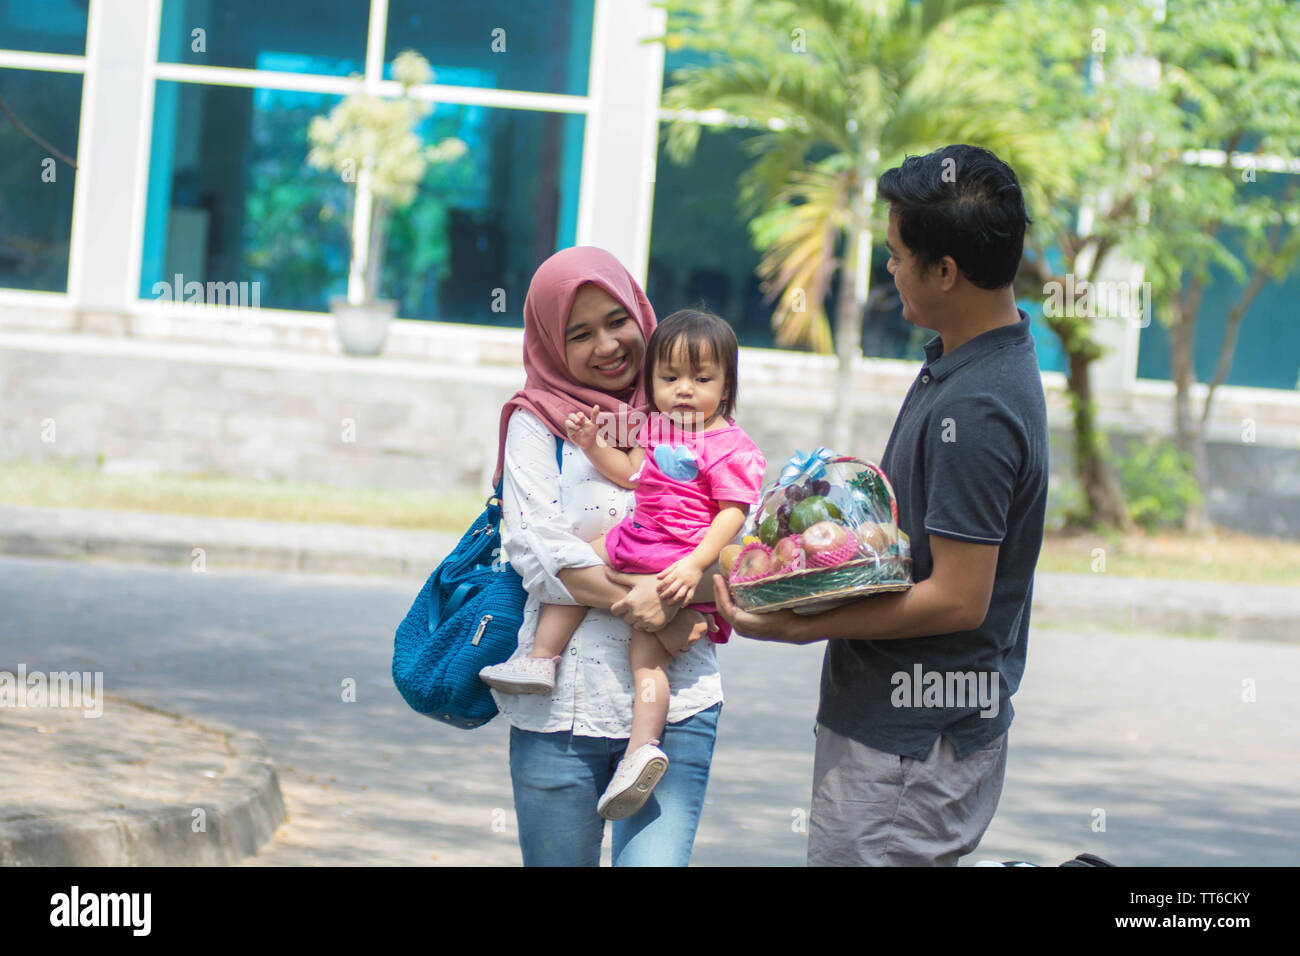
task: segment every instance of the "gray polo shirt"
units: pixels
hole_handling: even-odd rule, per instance
[[[946,355],[938,335],[924,346],[927,360],[906,396],[880,463],[898,497],[900,525],[911,539],[914,581],[924,581],[933,571],[929,535],[1000,546],[988,616],[973,630],[906,640],[829,640],[824,659],[818,721],[836,732],[886,752],[925,760],[939,734],[947,735],[959,759],[1000,737],[1012,721],[1011,695],[1017,690],[1025,665],[1034,571],[1042,544],[1049,469],[1047,417],[1041,377],[1027,315],[1020,310],[1020,322],[983,333]],[[871,614],[871,598],[860,603],[863,615]]]

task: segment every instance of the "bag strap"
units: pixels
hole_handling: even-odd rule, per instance
[[[486,503],[488,511],[488,524],[495,528],[499,525],[502,501],[504,472],[502,476],[498,481],[494,489],[493,494]],[[562,475],[562,463],[564,439],[556,436],[556,459],[557,469]]]
[[[467,598],[474,586],[473,582],[463,582],[454,591],[444,610],[441,605],[439,590],[436,586],[431,590],[428,620],[430,633],[434,631],[444,616],[450,618],[457,612]],[[501,513],[503,478],[498,480],[494,496],[488,503],[488,522],[483,530],[491,529],[490,534],[499,533],[499,524]],[[556,454],[557,468],[562,472],[563,439],[556,438]]]

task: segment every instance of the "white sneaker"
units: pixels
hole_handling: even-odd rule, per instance
[[[597,810],[601,817],[608,820],[620,820],[632,816],[643,806],[668,768],[668,758],[658,746],[658,740],[653,740],[643,745],[633,754],[623,756],[606,790],[598,802]]]
[[[521,657],[484,668],[479,672],[480,679],[494,689],[511,694],[533,694],[550,693],[554,690],[556,669],[560,657],[542,658]]]

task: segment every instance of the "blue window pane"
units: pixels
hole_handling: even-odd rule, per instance
[[[140,297],[155,298],[154,283],[168,283],[160,294],[180,298],[177,274],[186,282],[257,283],[258,301],[262,307],[326,312],[329,296],[345,293],[349,250],[345,221],[351,208],[348,187],[332,174],[307,166],[307,128],[313,116],[329,111],[340,97],[313,93],[207,86],[159,81],[156,89]]]
[[[370,5],[364,0],[298,0],[294,2],[270,2],[255,0],[163,0],[158,61],[210,66],[338,75],[364,72]]]
[[[330,297],[346,293],[350,247],[351,186],[335,175],[306,165],[310,118],[328,112],[340,98],[323,94],[210,86],[160,81],[157,85],[140,297],[155,298],[155,283],[166,283],[159,294],[180,298],[185,283],[256,283],[261,307],[326,312]],[[430,167],[413,204],[392,214],[380,295],[398,300],[402,317],[520,326],[526,285],[537,265],[555,250],[574,243],[584,120],[583,116],[441,104],[420,130],[430,144],[454,134],[468,145],[467,153],[453,164]]]
[[[660,317],[690,305],[703,305],[731,322],[741,346],[774,348],[771,326],[772,306],[765,301],[755,272],[760,259],[738,207],[738,180],[750,161],[744,145],[754,134],[742,130],[704,131],[692,162],[679,166],[668,158],[661,136],[657,163],[646,292]]]
[[[48,145],[42,145],[23,133],[9,116],[0,115],[0,287],[66,293],[76,172],[48,147],[76,160],[82,89],[82,75],[0,68],[0,99],[27,130]]]
[[[1241,321],[1231,368],[1226,380],[1227,385],[1287,389],[1300,389],[1300,324],[1296,320],[1296,302],[1300,294],[1300,271],[1294,271],[1281,281],[1268,282],[1260,291]],[[1198,313],[1193,342],[1193,365],[1198,382],[1208,382],[1215,373],[1229,313],[1243,293],[1245,285],[1217,264],[1211,268]],[[1153,303],[1151,323],[1140,331],[1137,378],[1172,380],[1169,328],[1160,321],[1159,303]],[[1249,188],[1277,198],[1279,204],[1285,203],[1287,191],[1296,181],[1291,174],[1260,172]],[[1252,269],[1245,256],[1243,235],[1230,233],[1223,237],[1228,248]]]
[[[461,139],[469,149],[453,164],[429,167],[415,203],[393,216],[381,286],[382,296],[398,300],[401,317],[521,327],[523,301],[535,267],[558,249],[574,245],[585,121],[582,115],[440,104],[420,130],[430,145],[452,135]]]
[[[765,300],[756,272],[760,260],[737,202],[740,178],[753,161],[745,146],[756,134],[749,130],[713,128],[703,131],[693,161],[681,167],[669,159],[661,136],[656,173],[654,209],[646,292],[660,316],[682,307],[701,304],[727,319],[735,329],[741,346],[776,348],[771,323],[773,306]],[[912,325],[902,318],[902,305],[887,265],[889,257],[884,248],[883,235],[877,235],[873,247],[870,290],[864,315],[861,348],[867,357],[923,361],[923,346],[935,333]],[[1029,314],[1041,370],[1060,371],[1066,367],[1060,345],[1043,320],[1041,303],[1019,303]],[[838,272],[831,281],[824,309],[833,328],[840,288]]]
[[[84,56],[88,10],[86,0],[43,0],[39,4],[27,0],[0,0],[0,49]]]
[[[390,0],[386,40],[386,75],[391,77],[391,62],[403,49],[414,49],[427,58],[435,73],[435,82],[452,85],[578,95],[587,94],[592,32],[593,0],[480,0],[471,4],[454,0]]]

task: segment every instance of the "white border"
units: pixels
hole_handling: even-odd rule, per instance
[[[88,56],[41,53],[4,49],[0,49],[0,67],[55,72],[85,72]],[[89,54],[89,15],[88,11],[87,40],[87,51]]]
[[[144,224],[148,191],[148,179],[151,154],[156,77],[150,68],[156,63],[161,25],[161,0],[149,0],[147,19],[149,31],[145,47],[144,81],[140,84],[139,125],[135,160],[134,189],[131,206],[129,265],[126,280],[128,284],[125,302],[128,309],[141,300],[139,295],[143,253]]]
[[[77,165],[74,186],[68,260],[64,292],[37,290],[13,289],[0,286],[0,304],[76,307],[80,300],[80,265],[85,254],[85,213],[86,177],[83,173],[91,161],[91,137],[89,133],[94,84],[94,68],[97,64],[98,43],[92,44],[92,27],[94,12],[93,7],[87,11],[87,32],[85,42],[85,55],[56,54],[0,49],[0,68],[80,74],[82,78],[77,146],[75,160]],[[93,5],[102,0],[92,0]]]
[[[595,193],[597,181],[597,150],[604,99],[603,95],[607,55],[606,45],[602,42],[608,10],[603,0],[593,0],[592,37],[588,75],[588,109],[584,126],[577,214],[575,222],[574,246],[591,245],[594,229],[594,220],[597,203]]]
[[[398,95],[401,91],[400,83],[383,79],[388,0],[371,0],[367,39],[365,75],[342,77],[313,74],[158,62],[158,53],[162,0],[149,0],[149,36],[142,88],[140,133],[130,235],[130,284],[125,305],[137,314],[153,302],[140,296],[144,224],[148,194],[149,163],[152,143],[155,87],[160,80],[218,86],[313,92],[345,96],[363,89],[373,95]],[[593,107],[592,97],[435,84],[417,86],[412,93],[418,99],[439,103],[586,115],[589,123]],[[595,22],[603,2],[595,0],[591,46],[593,59],[599,45]],[[589,135],[585,130],[582,183],[595,182],[587,167]],[[584,193],[580,186],[578,220],[580,230]],[[589,73],[588,90],[594,89],[594,81]],[[5,300],[0,290],[0,304]]]
[[[75,179],[69,247],[68,274],[65,285],[69,304],[75,308],[80,306],[82,299],[82,269],[87,250],[87,176],[83,174],[94,162],[94,138],[92,134],[94,110],[97,101],[98,73],[100,58],[100,36],[95,24],[102,0],[92,0],[88,6],[83,79],[76,154],[77,172]]]

